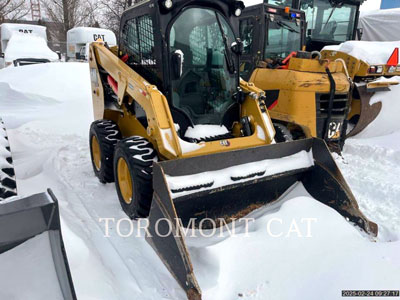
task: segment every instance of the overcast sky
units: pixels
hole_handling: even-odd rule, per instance
[[[379,9],[380,7],[381,0],[368,0],[364,2],[364,3],[361,7],[361,9],[362,11],[375,10]],[[259,3],[263,3],[263,0],[243,0],[246,6],[249,6],[254,5]]]

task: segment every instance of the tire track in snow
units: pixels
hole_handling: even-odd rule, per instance
[[[389,240],[396,240],[400,238],[400,151],[351,142],[346,144],[342,157],[335,155],[336,160],[346,180],[350,186],[358,202],[361,209],[365,214],[369,218],[380,225],[380,231],[384,239]]]
[[[85,139],[80,138],[66,145],[59,150],[55,163],[58,177],[66,189],[73,191],[74,195],[81,203],[96,226],[102,233],[102,238],[104,231],[104,223],[99,224],[99,218],[104,217],[113,217],[117,220],[121,218],[128,218],[122,211],[115,191],[114,184],[102,185],[94,176],[90,162],[88,143]],[[105,239],[113,249],[132,277],[125,280],[135,280],[135,285],[141,290],[140,295],[141,299],[181,299],[180,295],[181,293],[180,289],[168,272],[159,270],[160,267],[164,269],[157,256],[153,252],[147,253],[143,250],[153,251],[142,238],[138,238],[134,236],[127,238],[116,236],[111,233],[111,237]],[[106,210],[108,215],[103,215]],[[85,181],[79,180],[85,177]],[[131,243],[134,238],[134,245]]]

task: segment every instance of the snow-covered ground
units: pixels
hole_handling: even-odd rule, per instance
[[[196,238],[187,240],[195,271],[205,300],[272,299],[341,299],[341,290],[350,289],[380,290],[385,289],[400,289],[400,184],[397,177],[400,173],[400,129],[396,119],[400,109],[399,92],[397,87],[390,92],[379,93],[373,100],[383,99],[383,114],[362,135],[348,141],[342,157],[335,157],[364,213],[379,225],[380,233],[376,240],[366,237],[334,211],[305,195],[300,186],[287,195],[283,204],[253,212],[250,216],[256,219],[250,223],[248,235],[244,234],[244,225],[237,229],[237,235],[233,237]],[[15,163],[19,193],[27,195],[43,191],[50,186],[59,199],[64,241],[78,298],[86,300],[96,299],[138,299],[142,300],[185,299],[185,295],[144,238],[133,235],[125,238],[117,234],[117,228],[124,234],[129,233],[129,224],[121,210],[113,184],[101,185],[93,175],[88,146],[88,129],[93,118],[88,64],[80,63],[53,63],[0,70],[0,113],[7,126]],[[105,237],[105,222],[99,218],[115,218],[116,222],[110,222],[109,237]],[[44,299],[40,296],[29,295],[31,299]]]

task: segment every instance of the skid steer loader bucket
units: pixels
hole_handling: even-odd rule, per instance
[[[0,294],[9,298],[21,299],[26,298],[20,295],[20,289],[29,294],[29,298],[56,299],[76,299],[76,297],[61,233],[58,204],[54,195],[49,189],[47,193],[38,194],[24,198],[0,203],[0,262],[4,262],[0,266],[1,272],[7,273],[6,282],[0,280]],[[39,295],[32,289],[40,288]],[[18,288],[9,288],[15,285],[13,281]],[[40,286],[43,282],[46,286]],[[27,274],[32,275],[29,279]]]
[[[192,217],[198,220],[206,218],[215,219],[241,215],[250,212],[251,208],[276,201],[292,186],[297,182],[301,182],[312,197],[336,210],[348,220],[354,223],[367,233],[377,236],[377,225],[366,218],[359,209],[356,201],[323,140],[314,138],[277,144],[193,158],[155,163],[154,168],[153,185],[154,189],[153,200],[150,212],[147,240],[158,254],[163,262],[181,286],[187,293],[188,299],[201,299],[201,291],[196,280],[180,224],[185,228]],[[162,227],[160,219],[164,221],[168,220],[173,228]]]

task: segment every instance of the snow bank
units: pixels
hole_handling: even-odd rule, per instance
[[[8,68],[0,70],[0,109],[1,115],[8,128],[13,128],[29,121],[36,120],[24,129],[31,130],[41,131],[45,133],[53,132],[61,135],[66,134],[75,134],[86,136],[91,122],[93,119],[93,114],[89,68],[87,63],[53,63],[51,64],[41,64],[25,66],[22,68]]]
[[[325,46],[322,50],[326,50],[339,51],[343,52],[362,60],[371,65],[378,65],[382,64],[385,65],[396,47],[400,48],[400,41],[398,40],[394,42],[381,42],[359,41],[349,41],[342,43],[338,45]]]
[[[64,299],[59,283],[54,264],[48,232],[45,232],[4,253],[0,254],[0,299],[29,299],[36,300],[49,299],[60,300]]]
[[[362,138],[368,138],[382,136],[391,134],[400,131],[399,112],[400,114],[400,85],[390,85],[390,91],[382,91],[376,92],[370,101],[370,105],[377,102],[382,102],[382,107],[381,111],[375,120],[370,124],[361,132],[357,136],[353,137],[357,139]],[[395,80],[400,82],[400,77],[396,76],[391,78],[390,80]]]
[[[400,242],[386,243],[374,243],[365,238],[355,227],[350,226],[344,218],[332,209],[308,197],[298,197],[288,200],[276,211],[269,212],[250,223],[248,235],[243,230],[243,226],[237,230],[238,234],[229,238],[213,240],[205,247],[200,239],[190,241],[189,251],[193,258],[194,270],[200,285],[203,289],[203,300],[256,299],[260,300],[271,299],[287,300],[300,299],[316,300],[325,299],[340,299],[341,290],[350,289],[376,290],[381,289],[397,289],[400,281]]]
[[[47,45],[47,41],[41,37],[33,35],[28,35],[20,33],[14,33],[11,37],[5,50],[5,62],[12,62],[17,59],[25,58],[46,59],[50,61],[55,61],[59,60],[58,55],[50,49]]]

